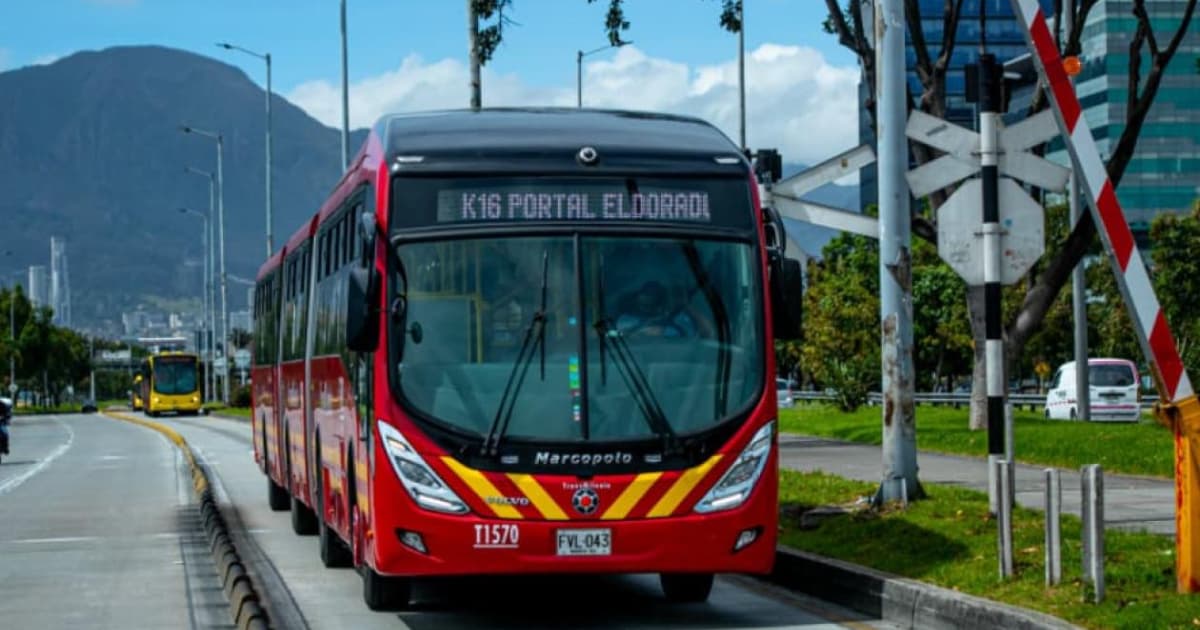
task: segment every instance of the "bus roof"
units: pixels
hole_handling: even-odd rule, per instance
[[[387,115],[374,128],[383,141],[386,159],[390,161],[399,156],[414,155],[439,158],[468,157],[478,159],[495,159],[509,156],[574,161],[576,153],[585,145],[597,149],[603,161],[605,156],[680,158],[701,158],[704,163],[719,166],[714,158],[742,157],[738,147],[716,127],[701,119],[676,115],[644,112],[569,108],[493,108],[477,110],[451,110]],[[744,173],[748,168],[748,163],[740,159],[736,166]],[[723,160],[723,171],[730,172],[731,161]]]

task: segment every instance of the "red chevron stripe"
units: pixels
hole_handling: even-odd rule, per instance
[[[1068,133],[1073,133],[1075,126],[1080,119],[1081,109],[1073,87],[1065,72],[1056,46],[1043,12],[1039,9],[1033,18],[1030,30],[1036,51],[1043,62],[1045,73],[1068,129]]]
[[[1149,344],[1167,389],[1167,399],[1174,402],[1177,388],[1184,371],[1184,367],[1178,352],[1176,344],[1161,308],[1156,317],[1149,335]]]
[[[1133,236],[1117,199],[1110,180],[1106,178],[1097,200],[1097,206],[1103,223],[1103,227],[1107,235],[1113,251],[1122,272],[1126,270],[1135,246]]]

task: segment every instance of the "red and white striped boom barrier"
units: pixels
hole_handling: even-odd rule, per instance
[[[1025,25],[1025,35],[1045,85],[1074,168],[1107,252],[1112,262],[1117,280],[1163,403],[1155,407],[1159,417],[1173,427],[1175,437],[1177,512],[1177,584],[1179,592],[1200,592],[1200,404],[1188,377],[1169,327],[1156,296],[1148,274],[1091,133],[1082,115],[1082,109],[1073,86],[1066,73],[1053,36],[1038,0],[1012,0],[1014,9]]]

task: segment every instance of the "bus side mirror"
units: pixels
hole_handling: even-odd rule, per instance
[[[377,298],[372,281],[375,269],[364,266],[354,266],[349,273],[346,306],[346,344],[351,351],[363,353],[374,352],[378,346],[379,310],[375,302]]]
[[[775,339],[800,339],[802,332],[803,296],[803,271],[800,261],[784,257],[779,257],[772,261],[771,279],[772,313]]]

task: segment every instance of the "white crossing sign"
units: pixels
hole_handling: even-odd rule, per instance
[[[982,183],[978,178],[963,183],[938,210],[938,253],[970,286],[984,285],[984,252],[979,209],[982,197]],[[1001,178],[998,182],[1001,255],[1001,284],[1010,285],[1021,279],[1044,252],[1044,219],[1042,207],[1011,179]]]
[[[905,133],[910,138],[946,154],[906,173],[911,193],[916,197],[923,197],[973,175],[980,170],[980,139],[978,133],[914,109],[910,114]],[[1029,149],[1058,135],[1058,130],[1052,112],[1047,110],[1007,128],[1001,127],[999,137],[999,173],[1047,190],[1056,191],[1065,190],[1069,169],[1028,152]]]

